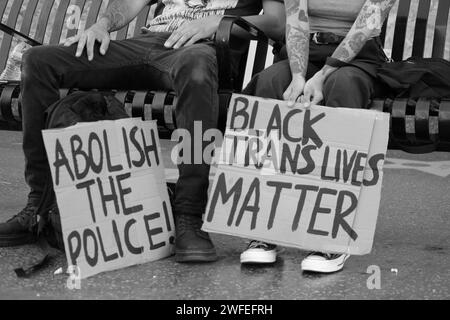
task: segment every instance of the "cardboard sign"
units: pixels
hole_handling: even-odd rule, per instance
[[[173,252],[174,234],[174,224],[164,176],[164,170],[156,123],[134,119],[79,124],[65,129],[44,130],[43,134],[61,219],[66,254],[69,266],[77,266],[80,278],[85,278],[98,273],[156,260],[169,256]]]
[[[383,173],[382,169],[387,149],[390,115],[374,111],[315,106],[305,109],[300,107],[288,108],[286,102],[239,95],[234,95],[230,104],[227,128],[221,151],[216,154],[218,167],[210,195],[203,228],[206,231],[238,236],[296,248],[333,253],[366,254],[371,251],[378,213]]]

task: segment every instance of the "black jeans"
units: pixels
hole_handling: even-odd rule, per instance
[[[174,90],[178,97],[176,112],[176,120],[178,128],[187,129],[194,136],[194,121],[201,121],[204,131],[217,127],[218,117],[218,73],[216,53],[213,43],[201,43],[177,50],[165,48],[163,44],[170,34],[166,33],[149,33],[137,38],[111,42],[108,52],[105,56],[101,56],[96,45],[94,61],[89,62],[85,52],[81,58],[75,58],[76,45],[70,47],[58,46],[47,46],[35,47],[26,52],[23,58],[22,77],[23,145],[26,160],[25,177],[30,189],[29,202],[36,204],[40,199],[43,190],[44,172],[47,162],[41,132],[44,126],[44,112],[48,107],[59,99],[59,88],[102,89],[129,89]],[[202,215],[206,206],[210,167],[204,163],[199,165],[185,164],[179,166],[179,175],[173,209],[176,214],[182,213],[196,215]]]
[[[324,98],[323,105],[331,107],[363,108],[367,108],[373,96],[381,95],[386,89],[376,78],[376,72],[378,67],[387,60],[380,43],[379,39],[370,39],[355,59],[347,66],[340,68],[329,76],[325,82],[323,90]],[[244,91],[246,94],[283,100],[283,94],[289,85],[292,79],[289,63],[285,55],[285,59],[277,63],[255,76]],[[310,48],[309,63],[306,78],[309,79],[324,66],[327,57],[331,56],[336,49],[338,45],[319,45],[311,41]]]

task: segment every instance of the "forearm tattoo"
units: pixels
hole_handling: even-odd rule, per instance
[[[101,16],[108,19],[108,31],[112,32],[120,29],[128,23],[127,18],[129,15],[129,8],[125,1],[119,0],[112,0],[108,6],[106,12]]]
[[[308,64],[309,48],[309,29],[308,4],[308,0],[285,0],[286,16],[287,20],[286,33],[286,42],[290,65],[292,74],[300,74],[304,76],[306,73]]]
[[[349,62],[355,58],[364,46],[368,40],[372,38],[375,34],[379,33],[390,11],[397,0],[367,0],[363,6],[355,22],[346,37],[338,47],[332,57],[345,62]]]

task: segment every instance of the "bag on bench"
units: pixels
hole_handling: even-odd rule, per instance
[[[439,112],[439,101],[450,98],[450,62],[446,60],[438,58],[410,58],[404,61],[384,63],[378,70],[378,77],[390,90],[390,99],[406,99],[409,106],[414,107],[419,99],[429,99],[432,103],[432,108],[437,108],[436,112]],[[417,140],[413,141],[406,140],[402,141],[393,136],[391,131],[391,140],[399,147],[403,150],[410,153],[428,153],[437,150],[439,143],[437,135],[430,136],[431,141],[421,141]]]
[[[450,62],[443,59],[435,58],[410,58],[405,61],[385,63],[378,70],[378,76],[382,82],[386,84],[390,89],[395,98],[407,98],[411,99],[428,98],[434,98],[439,99],[450,98]]]

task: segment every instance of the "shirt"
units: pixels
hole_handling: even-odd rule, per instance
[[[308,9],[310,20],[310,28],[311,32],[331,32],[341,36],[346,36],[350,30],[366,1],[367,0],[308,0]],[[368,24],[376,24],[378,18],[379,21],[379,16],[375,15],[376,11],[374,7],[373,14],[369,19]]]
[[[226,15],[245,16],[256,15],[260,13],[262,9],[262,0],[163,0],[164,8],[161,13],[161,14],[154,18],[146,28],[147,31],[156,32],[174,32],[182,23],[214,15]],[[279,2],[283,2],[283,0],[274,0]]]

